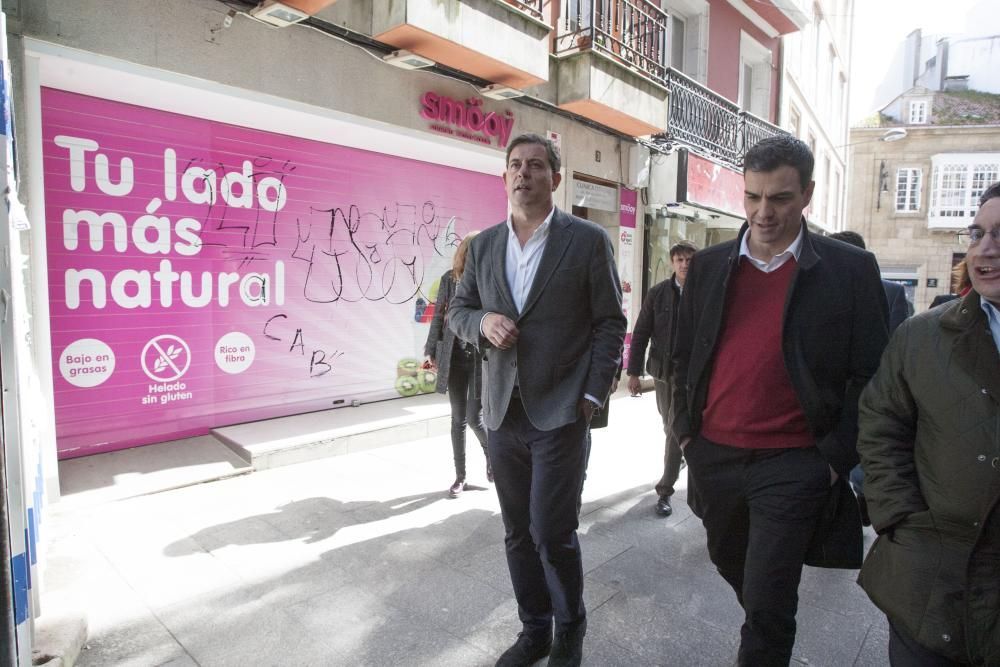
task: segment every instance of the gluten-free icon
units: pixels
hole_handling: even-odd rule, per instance
[[[143,349],[141,363],[143,370],[148,377],[156,382],[170,382],[178,379],[184,375],[190,366],[190,350],[186,342],[177,336],[166,334],[155,337],[148,342]]]

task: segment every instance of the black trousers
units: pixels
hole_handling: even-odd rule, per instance
[[[549,431],[537,430],[528,419],[519,398],[513,397],[499,430],[489,430],[487,442],[505,529],[505,542],[509,571],[524,631],[536,637],[551,637],[553,619],[557,631],[575,630],[585,619],[581,550],[576,531],[578,524],[578,505],[585,471],[588,427],[582,416],[574,423]]]
[[[684,452],[692,481],[699,490],[695,510],[706,528],[710,558],[720,573],[733,588],[745,612],[738,658],[738,665],[767,666],[789,665],[795,638],[798,591],[805,554],[822,515],[830,483],[830,468],[815,447],[755,450],[723,446],[699,436],[686,447]]]
[[[448,392],[451,408],[451,437],[456,478],[463,480],[466,478],[466,427],[471,428],[486,455],[486,433],[482,415],[481,399],[476,395],[476,387],[473,381],[476,359],[470,350],[463,350],[456,340],[450,361],[448,375]]]
[[[888,647],[890,666],[895,667],[958,667],[971,664],[966,662],[957,662],[934,652],[924,647],[890,621],[890,634]]]

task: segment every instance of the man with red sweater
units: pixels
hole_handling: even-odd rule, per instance
[[[857,461],[857,405],[860,392],[875,371],[887,339],[887,305],[874,255],[809,232],[802,214],[813,194],[813,155],[803,142],[785,134],[762,141],[748,151],[744,161],[746,221],[736,240],[703,250],[693,257],[681,302],[674,356],[674,430],[689,466],[688,503],[706,527],[709,555],[745,610],[738,665],[788,665],[795,639],[798,590],[803,564],[832,567],[860,568],[862,545],[860,513],[846,478]]]

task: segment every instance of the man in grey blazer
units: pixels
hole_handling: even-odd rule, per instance
[[[503,177],[510,205],[509,219],[482,232],[471,244],[464,275],[451,305],[450,326],[459,337],[483,349],[483,402],[489,452],[506,532],[505,541],[509,569],[523,629],[515,643],[499,658],[498,667],[529,665],[549,654],[549,666],[580,665],[586,624],[577,507],[586,465],[586,440],[590,418],[605,404],[618,369],[626,326],[619,282],[610,241],[602,227],[555,209],[552,196],[561,181],[559,153],[550,141],[529,133],[512,139],[507,149],[507,167]]]

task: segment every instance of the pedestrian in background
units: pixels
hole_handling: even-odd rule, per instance
[[[883,286],[889,306],[889,318],[888,323],[890,336],[903,321],[912,314],[912,308],[906,298],[904,286],[882,278]],[[849,477],[851,485],[857,497],[863,526],[871,526],[871,521],[868,512],[866,499],[863,487],[863,470],[860,464],[852,469]],[[862,236],[854,231],[844,231],[829,235],[831,238],[845,242],[862,249],[866,249],[866,245]]]
[[[469,245],[478,232],[473,231],[466,235],[455,252],[452,269],[444,273],[440,279],[434,314],[425,346],[425,365],[437,369],[436,392],[448,394],[451,407],[451,435],[455,472],[455,480],[448,491],[449,497],[457,497],[466,489],[466,427],[470,428],[481,446],[486,460],[487,481],[493,483],[493,474],[488,455],[480,394],[482,375],[478,349],[475,344],[459,339],[447,324],[450,306],[456,287],[462,279]]]
[[[865,488],[872,524],[879,535],[866,558],[858,580],[874,603],[887,615],[890,624],[889,659],[893,667],[972,665],[1000,665],[1000,309],[1000,182],[984,191],[973,224],[960,235],[968,246],[966,258],[971,290],[961,298],[905,321],[888,346],[875,377],[861,396],[858,447],[865,474]]]
[[[890,336],[901,323],[908,317],[913,314],[913,308],[906,296],[905,289],[901,284],[882,278],[882,283],[889,306],[889,319],[888,323]],[[831,238],[842,241],[862,249],[867,249],[864,239],[859,233],[852,231],[842,231],[830,235]]]
[[[653,378],[656,400],[665,435],[663,474],[654,488],[658,498],[655,508],[656,514],[664,517],[672,515],[671,499],[682,463],[682,453],[672,429],[671,386],[672,363],[671,357],[678,319],[677,314],[691,259],[698,248],[690,241],[681,241],[671,247],[669,251],[673,275],[650,288],[644,300],[632,334],[628,370],[628,388],[632,397],[641,395],[640,376],[644,375],[644,366]],[[649,356],[646,362],[647,344],[649,348]]]

